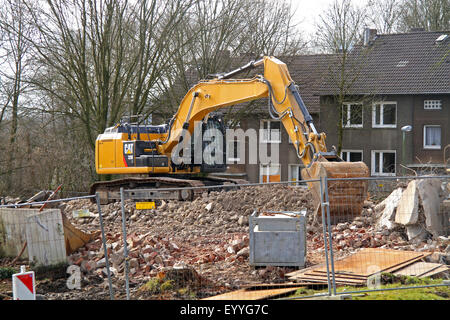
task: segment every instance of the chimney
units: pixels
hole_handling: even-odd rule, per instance
[[[364,30],[363,38],[363,42],[364,46],[367,46],[371,44],[375,39],[377,35],[377,29],[371,29],[366,27]]]

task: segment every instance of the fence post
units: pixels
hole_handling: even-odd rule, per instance
[[[321,178],[319,182],[320,186],[320,191],[321,203],[320,203],[322,219],[323,234],[324,244],[324,250],[326,262],[327,277],[328,287],[328,291],[330,297],[331,295],[331,289],[330,274],[329,270],[328,249],[327,239],[326,228],[326,223],[324,207],[326,205],[324,202],[324,187],[323,178]]]
[[[124,197],[123,188],[120,188],[121,201],[122,221],[123,238],[124,244],[124,250],[125,270],[125,274],[126,294],[127,300],[130,300],[129,285],[129,264],[128,257],[127,240],[126,225],[125,218]]]
[[[103,219],[101,211],[100,200],[99,194],[97,192],[96,194],[96,200],[99,214],[99,218],[101,230],[102,237],[103,247],[105,258],[105,262],[107,270],[107,274],[109,283],[109,287],[110,299],[114,300],[113,290],[110,271],[110,267],[109,263],[108,254],[104,229]]]
[[[325,202],[327,214],[327,219],[328,238],[330,254],[331,266],[332,279],[333,289],[333,295],[336,295],[336,287],[335,276],[334,261],[334,257],[332,243],[332,235],[330,212],[330,208],[328,190],[328,179],[325,175],[325,177],[323,177],[324,183]]]

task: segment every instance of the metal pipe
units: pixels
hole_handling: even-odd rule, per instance
[[[324,177],[325,187],[325,201],[327,210],[327,225],[328,231],[330,252],[331,266],[332,278],[333,290],[333,294],[336,295],[336,287],[335,274],[334,261],[334,257],[332,243],[332,235],[330,212],[329,200],[328,189],[327,177]]]
[[[425,285],[410,287],[390,288],[372,289],[368,290],[354,291],[347,291],[338,293],[335,295],[349,294],[368,293],[372,292],[389,291],[400,290],[415,289],[426,288],[439,287],[450,286],[450,284],[448,284],[442,283],[444,284],[429,285]]]
[[[125,216],[124,199],[123,188],[120,188],[121,201],[122,219],[122,229],[123,233],[124,249],[125,270],[126,295],[128,301],[129,299],[130,301],[129,282],[129,277],[128,273],[129,265],[128,256],[127,241],[127,237],[125,221]]]
[[[39,205],[47,203],[54,203],[68,201],[76,200],[81,199],[87,199],[94,198],[97,196],[95,195],[91,195],[87,196],[83,196],[70,198],[51,200],[47,201],[34,202],[26,203],[12,204],[4,205],[0,205],[0,208],[7,207],[13,207],[31,205]]]
[[[264,63],[264,59],[259,59],[261,60],[253,61],[252,61],[243,66],[239,68],[223,74],[219,74],[217,77],[218,80],[228,79],[234,76],[247,70],[252,69]]]
[[[321,179],[320,182],[320,187],[321,205],[320,203],[321,208],[322,220],[323,232],[324,244],[324,248],[326,263],[327,276],[328,290],[329,295],[331,296],[331,287],[329,269],[328,251],[327,246],[328,248],[326,233],[326,222],[324,210],[324,192],[323,179]]]
[[[359,177],[339,178],[328,178],[328,181],[339,181],[346,180],[344,181],[357,180],[386,180],[415,179],[429,179],[427,178],[436,179],[449,179],[449,176],[381,176],[377,177]]]
[[[100,226],[101,230],[103,247],[105,258],[105,262],[107,270],[107,273],[109,285],[110,300],[114,300],[113,290],[111,278],[109,261],[108,257],[108,253],[106,243],[106,239],[104,229],[103,219],[101,211],[100,201],[100,197],[98,193],[96,193],[96,199],[99,215]]]
[[[280,182],[276,182],[256,183],[243,184],[227,185],[221,185],[205,186],[189,187],[169,188],[147,189],[141,189],[144,190],[152,192],[150,191],[175,191],[182,190],[205,189],[229,188],[248,187],[255,186],[287,184],[292,184],[292,181],[284,181]],[[316,182],[320,181],[319,179],[315,179],[313,180],[303,180],[296,182],[297,184],[301,183],[312,182]],[[129,190],[124,190],[124,192],[133,192],[132,188]]]

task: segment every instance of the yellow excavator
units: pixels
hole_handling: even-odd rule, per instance
[[[230,72],[216,75],[214,79],[201,81],[190,89],[182,101],[176,113],[166,125],[142,125],[123,122],[105,130],[96,140],[95,159],[97,174],[125,175],[120,179],[96,182],[91,187],[91,193],[99,192],[101,203],[120,200],[120,187],[131,191],[126,197],[137,200],[176,199],[188,200],[194,198],[197,188],[179,188],[223,184],[239,184],[245,181],[207,176],[208,173],[226,171],[225,161],[218,164],[189,162],[175,163],[171,156],[188,131],[192,137],[195,124],[201,122],[203,131],[214,127],[224,133],[225,127],[221,118],[214,115],[217,110],[228,106],[263,98],[269,98],[269,113],[273,118],[281,121],[291,140],[301,161],[305,167],[302,171],[303,180],[318,179],[325,176],[329,178],[362,178],[370,176],[368,168],[363,162],[345,162],[333,151],[327,151],[325,133],[318,133],[312,119],[288,70],[286,64],[274,57],[267,56],[257,61],[252,61],[244,66]],[[330,181],[328,185],[329,203],[332,214],[341,213],[359,214],[367,194],[367,181],[355,179],[350,181]],[[258,67],[264,66],[264,75],[258,75],[250,79],[233,79],[237,74]],[[308,183],[316,202],[320,203],[319,183]],[[216,149],[225,151],[225,145]],[[191,157],[196,157],[192,152]]]

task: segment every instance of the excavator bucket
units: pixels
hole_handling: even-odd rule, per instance
[[[306,180],[314,180],[326,177],[329,179],[343,179],[327,181],[328,187],[328,195],[330,210],[330,217],[332,222],[342,221],[354,216],[360,215],[365,201],[368,194],[368,180],[364,179],[345,180],[344,178],[362,178],[369,177],[369,170],[365,163],[361,162],[330,162],[326,160],[314,162],[310,167],[302,170],[302,177]],[[321,203],[321,190],[319,182],[307,182],[308,186],[312,193],[317,209]]]

